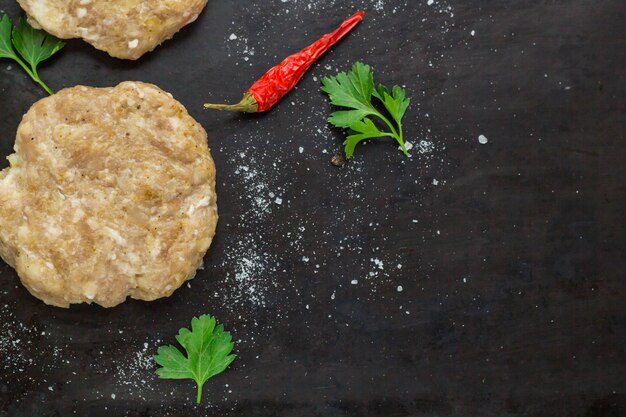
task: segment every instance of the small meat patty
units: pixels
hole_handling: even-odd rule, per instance
[[[107,52],[114,57],[133,60],[137,59],[171,37],[185,25],[195,20],[206,5],[207,0],[17,0],[29,17],[29,21],[33,26],[42,28],[61,39],[82,38],[96,48]]]
[[[94,302],[108,308],[121,303],[128,297],[144,300],[152,300],[170,295],[187,280],[193,278],[214,236],[217,220],[215,184],[215,167],[208,148],[206,132],[172,96],[153,85],[137,82],[124,82],[113,88],[92,88],[80,86],[63,90],[34,104],[24,117],[18,128],[14,153],[8,157],[11,166],[0,172],[0,256],[16,270],[22,282],[31,293],[48,304],[67,308],[71,303]]]

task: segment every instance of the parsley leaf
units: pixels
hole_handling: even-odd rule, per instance
[[[393,86],[391,95],[382,84],[375,88],[373,76],[370,66],[357,61],[349,73],[341,72],[336,77],[324,77],[322,81],[322,91],[328,94],[332,105],[348,108],[352,110],[340,110],[333,113],[327,121],[338,128],[349,128],[351,132],[344,142],[346,155],[349,159],[353,156],[356,145],[363,140],[380,137],[391,137],[396,139],[404,153],[409,155],[404,143],[402,124],[402,119],[410,104],[410,100],[406,96],[405,90],[398,86]],[[379,111],[372,102],[372,97],[380,100],[391,117],[391,119]],[[373,121],[372,116],[377,118],[388,127],[389,131],[380,130]]]
[[[41,30],[37,30],[33,28],[27,23],[25,19],[21,19],[19,25],[14,28],[10,19],[7,15],[3,15],[0,19],[0,58],[8,58],[17,62],[31,78],[43,88],[47,92],[52,95],[53,91],[43,82],[39,76],[37,69],[38,64],[49,58],[57,52],[64,46],[64,42],[49,34]]]
[[[0,19],[0,58],[18,59],[12,47],[11,43],[11,39],[12,25],[11,21],[7,15],[3,15]]]
[[[350,126],[352,134],[347,137],[344,143],[346,155],[349,158],[353,156],[356,145],[363,140],[378,137],[394,137],[394,135],[390,133],[380,131],[370,118],[366,118],[361,121],[357,121]]]
[[[380,84],[375,96],[382,101],[386,109],[392,116],[397,124],[401,126],[401,120],[410,104],[410,99],[406,98],[406,94],[405,90],[398,86],[394,86],[392,90],[392,95],[389,95],[389,93],[385,87]]]
[[[201,402],[203,384],[210,378],[224,371],[237,356],[230,354],[234,345],[229,332],[225,332],[222,325],[216,325],[216,319],[209,315],[203,315],[199,317],[194,317],[191,322],[191,331],[186,328],[181,328],[176,338],[179,344],[185,349],[187,356],[174,346],[160,346],[154,359],[161,367],[156,372],[161,379],[193,379],[197,385],[197,405]]]

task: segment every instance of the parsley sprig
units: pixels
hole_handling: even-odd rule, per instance
[[[328,94],[333,105],[347,108],[352,110],[342,110],[334,112],[328,120],[334,126],[352,130],[344,142],[346,157],[351,158],[358,143],[366,139],[384,137],[391,137],[397,141],[405,155],[408,155],[403,136],[402,118],[410,104],[410,99],[406,97],[406,91],[397,85],[393,87],[390,94],[387,88],[380,84],[376,89],[370,65],[356,62],[349,73],[341,72],[336,76],[322,78],[322,91]],[[387,115],[377,109],[372,102],[372,98],[378,99],[384,106],[388,114]],[[380,120],[390,130],[382,130],[374,123],[373,118]]]
[[[161,367],[156,372],[161,379],[193,379],[197,385],[197,405],[201,402],[203,385],[208,379],[224,371],[237,356],[230,354],[234,346],[230,333],[225,332],[222,325],[216,325],[216,319],[208,314],[193,318],[191,324],[191,331],[186,328],[181,328],[176,338],[179,344],[186,350],[186,358],[179,349],[173,346],[160,346],[154,359]]]
[[[39,63],[49,58],[57,52],[64,46],[64,42],[49,34],[41,30],[37,30],[30,26],[25,19],[21,18],[18,26],[14,28],[10,19],[7,15],[3,15],[0,19],[0,58],[6,58],[11,59],[18,63],[31,78],[52,96],[53,92],[41,79],[37,69]]]

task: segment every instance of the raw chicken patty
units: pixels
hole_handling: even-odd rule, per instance
[[[22,282],[31,293],[48,304],[65,307],[73,303],[94,302],[108,308],[121,303],[129,296],[136,299],[151,300],[170,295],[188,279],[192,279],[214,236],[217,220],[215,184],[215,167],[208,148],[206,132],[172,96],[153,85],[137,82],[124,82],[113,88],[92,88],[80,86],[63,90],[34,104],[24,117],[18,128],[14,153],[8,157],[11,166],[0,172],[0,256],[16,270]]]
[[[171,37],[185,25],[195,20],[206,5],[207,0],[17,0],[29,17],[29,21],[36,27],[41,27],[50,33],[60,38],[82,38],[96,48],[107,52],[114,57],[126,59],[137,59]]]

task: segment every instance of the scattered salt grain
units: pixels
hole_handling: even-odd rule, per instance
[[[397,292],[401,292],[403,291],[403,287],[400,285],[398,285],[397,288]]]
[[[427,154],[433,152],[434,148],[434,146],[433,142],[426,140],[421,140],[419,144],[419,146],[418,150],[420,154]]]
[[[233,33],[229,36],[229,40],[232,40],[230,41],[238,39],[237,35]]]
[[[355,279],[351,281],[351,284],[354,285],[358,284],[358,280]]]
[[[139,387],[148,387],[145,383],[145,375],[153,371],[154,364],[153,357],[153,350],[148,343],[144,342],[141,350],[137,349],[126,357],[120,358],[118,366],[116,370],[116,378],[119,383],[133,389]],[[114,393],[111,398],[115,398]],[[158,340],[154,342],[158,344]],[[146,388],[151,390],[153,388]]]
[[[383,262],[380,260],[376,258],[372,258],[371,260],[375,265],[378,269],[383,270]]]
[[[480,144],[487,144],[488,142],[487,136],[486,138],[483,134],[479,135],[478,140]]]

